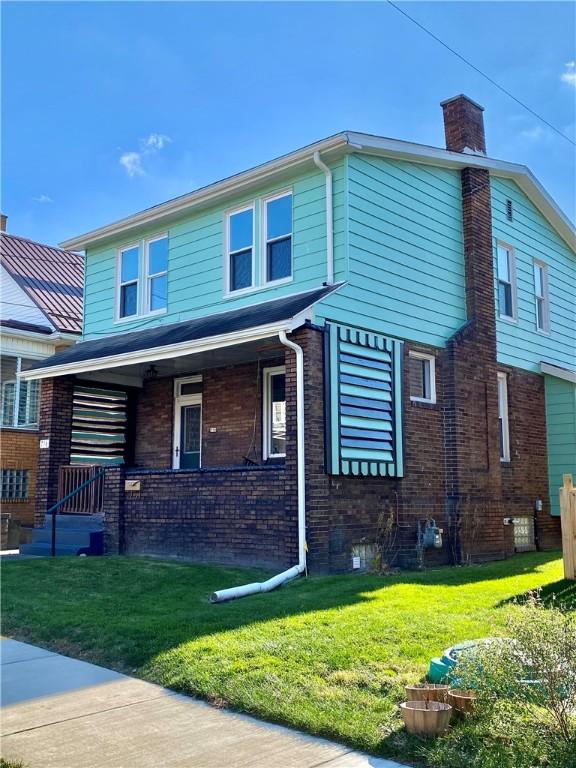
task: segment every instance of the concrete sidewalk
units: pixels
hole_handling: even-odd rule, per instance
[[[2,667],[2,754],[5,759],[21,760],[26,768],[253,768],[401,768],[400,764],[359,753],[337,744],[216,708],[158,686],[27,644],[5,639],[0,644]]]

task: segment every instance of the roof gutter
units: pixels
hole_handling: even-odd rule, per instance
[[[81,336],[81,333],[54,331],[48,333],[44,333],[37,331],[30,331],[22,329],[13,328],[9,326],[0,325],[0,330],[4,336],[12,336],[18,338],[27,339],[44,342],[67,342],[74,343],[78,341]]]
[[[321,159],[320,152],[315,150],[313,157],[314,163],[325,175],[326,224],[327,263],[327,282],[330,286],[334,281],[334,269],[333,224],[333,178],[331,170]]]
[[[180,357],[249,342],[257,341],[277,335],[282,331],[290,331],[302,324],[303,313],[282,322],[266,325],[206,338],[126,353],[40,368],[30,369],[19,374],[20,379],[29,380],[50,378],[59,376],[85,373],[99,370],[115,368],[133,364],[148,363],[163,359]]]

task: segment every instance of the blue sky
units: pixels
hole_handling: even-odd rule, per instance
[[[2,11],[3,211],[9,215],[9,231],[52,244],[247,168],[346,128],[443,147],[441,100],[463,91],[485,107],[488,153],[495,157],[528,164],[560,205],[573,219],[576,199],[574,148],[428,37],[386,3],[308,3],[4,2]],[[571,3],[536,2],[409,2],[403,8],[569,136],[576,138],[575,6]]]

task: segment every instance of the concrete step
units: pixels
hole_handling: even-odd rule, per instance
[[[78,546],[90,546],[90,536],[92,532],[88,529],[59,528],[57,525],[56,536],[57,543],[66,544],[78,544]],[[39,529],[34,529],[31,544],[51,543],[52,539],[52,531],[51,526]]]
[[[56,523],[59,530],[68,528],[77,530],[81,529],[86,530],[103,530],[103,515],[85,515],[63,514],[56,514]],[[52,524],[52,515],[46,515],[44,527],[49,529]]]
[[[47,543],[33,543],[31,544],[25,544],[20,547],[20,553],[25,555],[46,556],[51,556],[51,544]],[[79,551],[84,547],[74,544],[57,544],[56,551],[56,555],[61,556],[77,556]]]

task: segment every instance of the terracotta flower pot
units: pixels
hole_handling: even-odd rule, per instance
[[[405,687],[407,701],[437,701],[447,703],[447,697],[450,687],[449,685],[425,683],[426,684],[417,684]]]
[[[448,693],[448,701],[452,706],[456,710],[463,713],[469,714],[473,712],[475,703],[476,695],[475,691],[466,689],[450,689]]]
[[[448,728],[452,714],[452,706],[444,702],[428,701],[408,701],[400,704],[402,714],[406,728],[411,733],[426,736],[434,736],[442,733]]]

